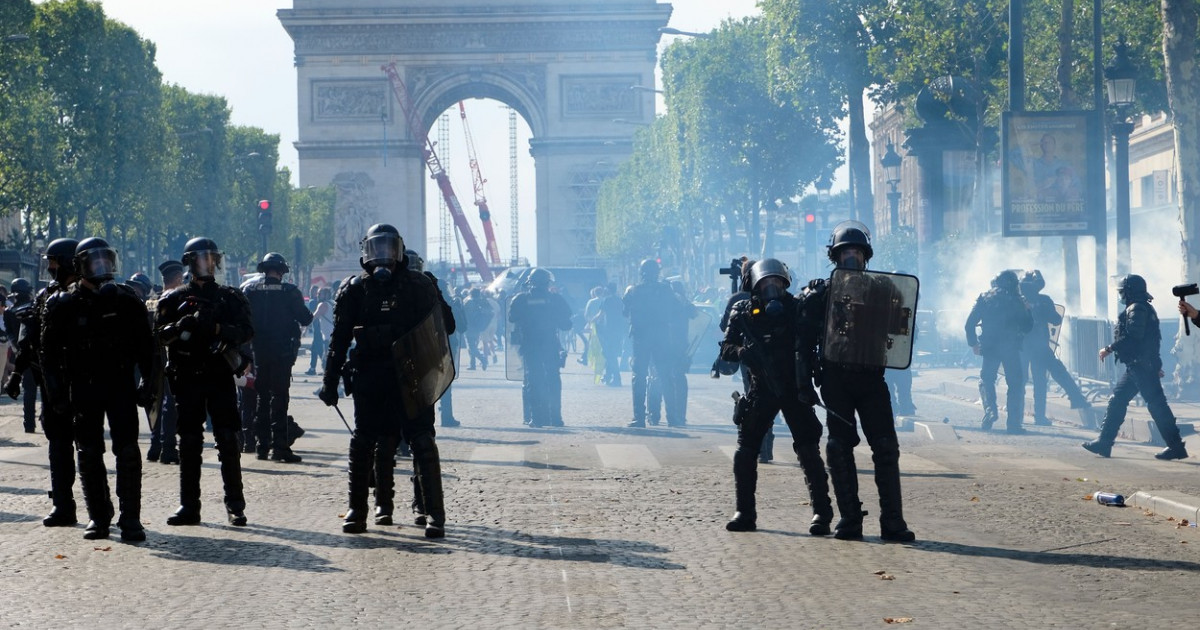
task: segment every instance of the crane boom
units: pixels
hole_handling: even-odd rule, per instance
[[[410,133],[422,148],[423,157],[432,179],[436,181],[456,225],[465,242],[472,261],[480,275],[483,282],[488,283],[494,279],[494,274],[488,264],[475,238],[445,170],[441,164],[432,142],[416,117],[416,113],[407,89],[396,68],[395,63],[381,65],[381,70],[387,74],[394,95],[404,114]]]
[[[491,215],[484,191],[484,185],[486,181],[482,176],[477,157],[474,144],[467,117],[464,104],[461,100],[458,105],[465,135],[470,167],[472,172],[475,203],[479,211],[479,217],[484,230],[487,252],[489,256],[491,263],[497,265],[502,264],[491,220]]]

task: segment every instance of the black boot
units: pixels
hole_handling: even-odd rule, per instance
[[[730,521],[728,521],[725,527],[727,531],[742,532],[756,531],[756,516],[752,514],[748,514],[738,511],[734,515]]]
[[[374,462],[375,478],[376,482],[374,491],[375,501],[375,525],[393,525],[394,497],[394,467],[397,438],[384,436],[378,441],[375,452]]]
[[[70,526],[77,524],[76,503],[73,497],[73,488],[76,471],[75,460],[75,450],[73,442],[70,438],[55,437],[51,438],[48,433],[48,448],[51,490],[50,497],[53,503],[53,511],[43,519],[43,525],[47,527]]]
[[[172,526],[191,525],[199,524],[201,520],[201,495],[200,482],[202,459],[203,438],[202,434],[186,434],[179,437],[178,447],[180,463],[180,506],[173,515],[168,518],[167,524]]]
[[[368,479],[372,465],[373,455],[370,444],[364,439],[357,436],[352,436],[348,457],[349,461],[348,483],[349,507],[345,515],[342,529],[344,533],[364,533],[367,529],[366,521],[368,512],[367,501],[369,492]]]
[[[856,466],[854,461],[852,447],[848,447],[831,439],[827,442],[826,453],[830,477],[836,497],[840,517],[834,528],[834,537],[841,540],[860,540],[862,536],[862,525],[865,512],[858,497],[858,483]]]
[[[300,463],[303,459],[294,453],[289,447],[276,447],[271,454],[271,460],[273,461],[287,463]]]
[[[290,448],[298,438],[302,437],[305,433],[305,430],[296,423],[292,415],[286,416],[287,428],[287,446]]]
[[[756,504],[757,464],[758,448],[761,443],[752,445],[744,444],[739,435],[739,444],[734,456],[735,501],[736,505],[735,515],[726,525],[727,531],[756,531]]]
[[[1101,422],[1100,434],[1096,439],[1082,444],[1082,448],[1107,459],[1111,456],[1111,451],[1120,427],[1124,420],[1124,414],[1114,414],[1114,404],[1110,402],[1109,408]]]
[[[419,526],[424,527],[428,521],[427,514],[421,489],[420,482],[415,474],[409,477],[413,487],[413,497],[411,505],[412,512],[415,514],[414,523]]]
[[[897,542],[911,542],[915,540],[915,535],[908,527],[903,517],[900,473],[898,463],[899,455],[898,444],[894,443],[889,444],[883,443],[877,445],[878,452],[872,455],[875,469],[875,481],[879,495],[881,538],[886,541]]]
[[[224,496],[223,502],[225,506],[229,523],[234,526],[246,526],[247,518],[244,513],[246,505],[243,490],[240,462],[240,451],[236,430],[213,431],[220,460],[220,470],[223,484]]]
[[[128,542],[140,542],[146,539],[145,531],[140,519],[142,472],[141,459],[137,443],[124,445],[116,455],[116,491],[120,513],[117,524],[121,531],[121,539]]]
[[[998,418],[998,412],[994,383],[990,391],[981,380],[978,387],[980,394],[981,405],[984,407],[984,416],[981,425],[982,430],[986,431],[990,431]]]
[[[81,487],[90,520],[84,535],[85,539],[96,539],[107,538],[114,510],[107,482],[107,470],[103,461],[103,446],[96,448],[87,448],[78,450],[78,466]]]
[[[814,443],[805,445],[796,449],[797,455],[804,474],[805,480],[814,514],[812,518],[809,530],[810,534],[822,536],[830,534],[833,515],[832,503],[829,494],[828,479],[824,463],[821,458],[818,444]]]
[[[441,538],[445,536],[445,514],[439,452],[432,434],[426,433],[414,438],[412,444],[414,467],[420,485],[428,519],[425,528],[425,538]]]

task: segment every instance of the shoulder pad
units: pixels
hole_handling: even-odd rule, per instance
[[[117,288],[118,294],[123,297],[128,297],[141,301],[136,292],[128,285],[121,283],[114,283]]]

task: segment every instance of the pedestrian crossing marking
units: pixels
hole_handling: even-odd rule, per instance
[[[648,447],[642,444],[596,444],[595,448],[603,468],[653,470],[660,469],[661,465]]]
[[[902,453],[900,460],[900,468],[902,473],[907,472],[948,472],[948,468],[931,460],[915,455],[908,453]]]
[[[478,463],[523,463],[525,460],[525,446],[516,446],[506,445],[504,446],[478,446],[473,449],[470,461]]]

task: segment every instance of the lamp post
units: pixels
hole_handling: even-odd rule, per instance
[[[884,178],[889,187],[887,198],[889,204],[890,228],[891,233],[896,234],[899,229],[899,203],[901,194],[897,189],[901,176],[902,157],[896,152],[893,142],[889,139],[886,151],[881,158],[881,163],[884,170]]]
[[[1114,159],[1114,185],[1116,204],[1117,273],[1121,277],[1130,273],[1131,266],[1129,176],[1129,140],[1134,124],[1128,119],[1134,103],[1137,71],[1128,57],[1127,48],[1123,35],[1115,48],[1115,56],[1104,72],[1106,80],[1108,100],[1115,114],[1112,130],[1115,142]]]
[[[670,27],[663,27],[658,29],[661,34],[666,35],[672,35],[689,37],[701,39],[712,39],[713,35],[710,33],[704,33],[685,31]]]

